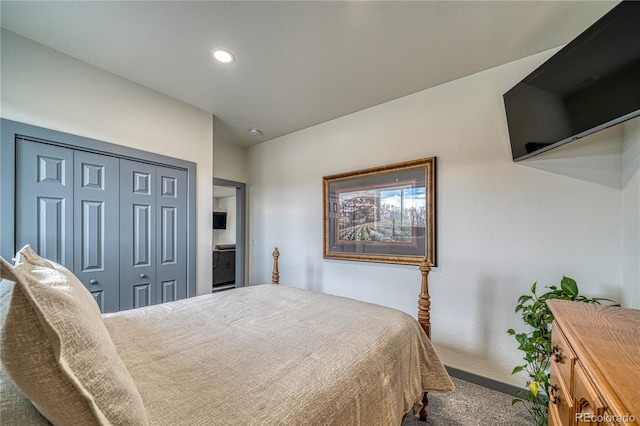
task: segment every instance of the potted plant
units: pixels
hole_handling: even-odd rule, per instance
[[[514,329],[509,329],[507,333],[515,337],[518,344],[518,349],[524,353],[523,359],[525,364],[516,366],[513,370],[512,375],[525,371],[529,378],[527,382],[528,392],[518,391],[516,398],[512,400],[512,404],[523,403],[531,417],[535,425],[548,425],[548,417],[549,362],[552,351],[551,338],[551,325],[554,319],[545,301],[551,299],[559,299],[598,304],[602,301],[612,302],[615,306],[619,306],[609,299],[601,298],[588,298],[580,294],[576,281],[568,277],[563,277],[559,287],[554,286],[544,287],[549,290],[540,295],[536,294],[537,282],[531,286],[530,293],[519,297],[515,310],[521,313],[522,321],[532,329],[527,332],[516,333]]]

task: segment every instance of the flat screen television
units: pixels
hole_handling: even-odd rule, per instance
[[[226,229],[227,219],[227,213],[225,212],[213,212],[213,229]]]
[[[519,161],[640,115],[640,1],[623,1],[614,8],[510,90],[503,95],[509,131],[513,160]]]

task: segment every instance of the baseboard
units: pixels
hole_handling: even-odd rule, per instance
[[[513,396],[517,396],[517,391],[526,391],[526,389],[509,384],[501,382],[455,368],[447,366],[445,367],[450,376],[472,383]]]

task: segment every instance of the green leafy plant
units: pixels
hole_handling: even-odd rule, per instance
[[[580,295],[576,281],[568,277],[563,277],[559,287],[553,286],[546,287],[548,291],[540,295],[536,294],[537,282],[531,286],[530,293],[519,297],[515,312],[520,312],[524,323],[533,329],[527,332],[516,333],[514,329],[509,329],[507,333],[515,337],[518,344],[518,349],[524,353],[523,359],[525,364],[516,366],[511,374],[526,372],[529,378],[527,382],[528,392],[518,391],[517,398],[512,400],[512,404],[523,403],[536,426],[548,424],[549,361],[552,353],[551,336],[551,325],[554,319],[552,314],[547,306],[546,301],[552,299],[559,299],[598,304],[603,301],[616,303],[608,299],[602,298],[590,298]]]

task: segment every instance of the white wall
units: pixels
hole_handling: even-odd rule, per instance
[[[215,129],[214,131],[213,162],[214,177],[227,180],[243,183],[247,183],[249,174],[247,169],[246,156],[246,148],[239,146],[223,142],[215,138]]]
[[[249,180],[249,173],[247,165],[247,152],[246,148],[221,141],[216,135],[216,123],[220,123],[217,118],[214,122],[213,170],[214,176],[213,177],[247,184]],[[249,226],[247,219],[245,219],[246,226],[245,239],[244,243],[245,247],[249,247],[248,238],[247,238]],[[246,195],[245,200],[245,214],[247,218],[251,208]],[[245,277],[249,276],[249,261],[245,261]],[[235,221],[233,224],[233,242],[237,244],[235,232]],[[235,204],[233,207],[233,220],[236,221]],[[228,222],[227,232],[231,232],[230,224]],[[226,235],[218,235],[222,238],[226,238]],[[214,230],[214,233],[219,232]]]
[[[272,247],[279,246],[281,284],[312,289],[391,306],[416,316],[420,277],[418,267],[330,260],[322,259],[322,176],[437,155],[437,231],[438,266],[430,273],[433,342],[446,365],[519,386],[524,386],[524,376],[510,376],[511,369],[522,361],[514,340],[505,333],[508,328],[525,329],[514,309],[518,296],[527,292],[535,280],[541,286],[558,284],[564,274],[577,280],[583,294],[619,298],[621,277],[621,222],[622,190],[618,187],[552,173],[512,161],[502,95],[550,56],[550,51],[452,82],[263,143],[248,150],[250,178],[250,238],[252,242],[250,284],[270,282]],[[617,154],[618,174],[621,154],[606,152],[606,156]]]
[[[197,163],[197,293],[210,292],[211,274],[211,238],[213,130],[213,118],[210,114],[61,53],[2,29],[1,44],[1,113],[3,118],[165,155]]]
[[[227,218],[226,229],[221,230],[213,229],[213,242],[214,246],[217,244],[236,244],[236,228],[237,224],[236,213],[236,199],[235,195],[230,197],[224,197],[214,198],[213,210],[217,212],[227,212]]]
[[[623,148],[622,171],[623,199],[623,228],[622,232],[623,240],[622,291],[621,300],[624,306],[629,306],[640,310],[640,117],[626,122],[623,126]]]

